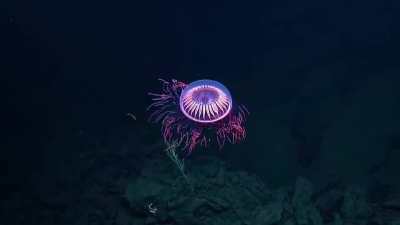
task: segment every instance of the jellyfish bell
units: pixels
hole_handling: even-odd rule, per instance
[[[189,119],[196,122],[203,123],[213,123],[223,119],[231,112],[232,106],[232,98],[230,93],[228,89],[222,84],[216,81],[212,80],[199,80],[191,83],[185,86],[180,95],[180,109],[185,116]]]
[[[206,146],[213,142],[217,143],[221,149],[227,141],[234,144],[244,139],[246,134],[244,124],[246,117],[249,113],[243,105],[235,104],[229,91],[224,85],[217,81],[205,79],[192,82],[188,84],[176,80],[168,81],[160,79],[162,83],[162,93],[148,93],[152,97],[152,104],[147,108],[151,113],[148,121],[156,123],[161,123],[161,133],[166,144],[174,144],[178,143],[181,147],[191,153],[194,148],[199,145]]]

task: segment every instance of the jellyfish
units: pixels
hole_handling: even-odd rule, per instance
[[[235,104],[229,91],[224,85],[219,82],[214,80],[204,79],[195,81],[188,84],[174,79],[170,81],[159,79],[162,85],[162,89],[161,93],[148,93],[152,98],[152,102],[147,109],[150,111],[149,121],[155,123],[161,123],[161,133],[164,141],[167,145],[176,144],[180,146],[190,154],[198,145],[206,147],[214,142],[220,149],[228,142],[234,144],[239,142],[246,137],[246,132],[244,124],[249,112],[245,106],[240,104]]]

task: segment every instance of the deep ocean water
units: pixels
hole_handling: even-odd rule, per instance
[[[0,80],[2,96],[2,117],[1,178],[0,224],[9,225],[55,224],[116,225],[144,224],[149,225],[256,225],[361,224],[400,225],[400,118],[400,68],[398,60],[400,49],[400,4],[394,1],[276,1],[262,2],[210,1],[178,3],[162,1],[146,2],[100,1],[20,1],[0,2],[1,39],[0,46]],[[161,90],[159,78],[166,80],[176,79],[186,83],[201,79],[212,79],[220,82],[228,88],[234,100],[246,106],[250,113],[243,125],[246,129],[246,138],[238,143],[226,143],[221,150],[216,145],[198,146],[189,154],[179,146],[171,145],[162,138],[160,123],[150,123],[147,108],[152,102],[147,92]],[[212,134],[216,129],[206,128]]]

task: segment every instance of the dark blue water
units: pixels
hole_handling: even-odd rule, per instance
[[[0,169],[1,181],[0,224],[233,224],[400,224],[400,183],[398,174],[400,155],[400,69],[398,57],[400,50],[400,4],[395,1],[208,1],[179,3],[167,1],[44,1],[8,1],[0,3],[0,66],[2,137]],[[175,79],[187,83],[201,79],[217,80],[228,88],[235,102],[245,105],[250,112],[245,123],[247,138],[236,144],[226,144],[221,150],[214,144],[197,148],[189,155],[174,148],[171,153],[160,132],[160,123],[149,123],[146,109],[152,102],[148,92],[161,92],[159,78],[167,80]],[[206,128],[207,135],[213,135],[214,129]]]

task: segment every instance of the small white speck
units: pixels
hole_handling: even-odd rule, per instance
[[[126,113],[126,117],[127,116],[135,120],[136,120],[136,116],[134,114],[130,113]]]

